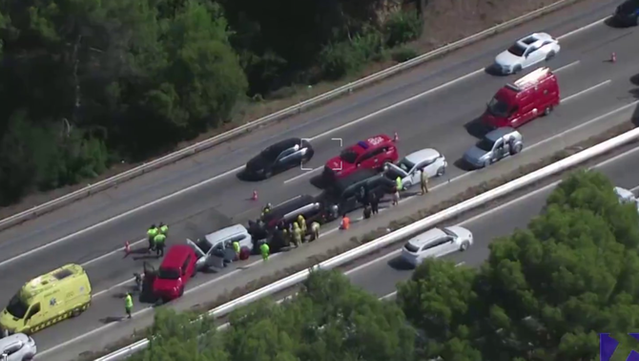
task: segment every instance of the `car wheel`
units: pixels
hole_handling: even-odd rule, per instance
[[[272,170],[270,169],[266,170],[265,169],[264,176],[266,179],[270,178],[273,174]]]
[[[552,111],[553,110],[551,106],[549,106],[544,109],[543,116],[548,116]]]
[[[179,297],[182,297],[184,293],[184,287],[181,287],[179,293]]]
[[[487,159],[484,163],[484,168],[490,166],[492,164],[492,160],[491,159]]]
[[[443,167],[440,167],[437,171],[436,175],[439,177],[443,176],[445,174],[446,170],[446,168],[442,166]]]
[[[546,56],[546,61],[548,61],[552,59],[556,54],[554,51],[550,51]]]
[[[513,147],[512,152],[513,155],[520,153],[523,147],[521,143],[519,144],[517,144]]]
[[[72,312],[71,316],[74,317],[78,317],[81,313],[82,312],[79,308],[75,308]]]
[[[521,65],[516,65],[513,70],[513,74],[516,74],[522,71],[522,69],[523,69]]]
[[[469,248],[470,245],[468,241],[464,241],[461,245],[460,247],[460,251],[464,252],[465,251]]]

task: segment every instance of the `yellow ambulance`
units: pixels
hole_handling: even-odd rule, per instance
[[[91,300],[91,287],[87,273],[79,264],[69,264],[33,279],[24,285],[13,297],[0,315],[0,327],[5,335],[19,333],[31,334],[68,318],[77,316],[89,307]]]

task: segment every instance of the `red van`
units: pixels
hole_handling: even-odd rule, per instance
[[[185,287],[188,282],[196,272],[195,264],[197,260],[196,254],[192,248],[186,245],[174,245],[170,247],[157,272],[153,284],[153,292],[155,296],[166,302],[177,298],[183,295]]]
[[[516,128],[542,115],[548,115],[560,102],[560,95],[558,83],[556,75],[551,72],[549,68],[543,67],[532,72],[518,80],[513,84],[508,84],[499,90],[488,104],[485,112],[482,117],[482,123],[491,128],[510,127]]]

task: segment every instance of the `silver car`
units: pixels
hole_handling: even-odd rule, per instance
[[[558,40],[546,33],[534,33],[517,41],[507,50],[496,56],[494,66],[501,74],[514,74],[524,69],[546,60],[553,58],[561,50]]]
[[[515,155],[523,150],[523,138],[521,134],[513,128],[507,127],[502,127],[494,130],[486,134],[482,140],[465,152],[463,159],[470,165],[475,168],[482,168],[511,155]]]
[[[457,226],[442,228],[435,228],[412,238],[408,241],[402,249],[401,258],[409,264],[416,267],[428,258],[438,258],[454,252],[467,250],[473,244],[473,236],[470,230]]]
[[[0,339],[0,361],[19,361],[32,360],[35,356],[37,352],[37,348],[34,340],[30,337],[22,333],[17,333]]]
[[[420,170],[424,170],[428,178],[438,177],[444,175],[448,164],[444,155],[432,148],[427,148],[412,153],[400,160],[397,165],[390,163],[385,166],[385,175],[394,181],[398,176],[401,177],[405,189],[420,184],[421,178]]]
[[[639,211],[639,201],[631,190],[619,187],[614,187],[614,191],[618,198],[620,203],[625,204],[629,203],[633,204],[637,207],[638,213]]]

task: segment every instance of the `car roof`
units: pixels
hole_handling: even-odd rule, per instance
[[[360,168],[345,177],[339,179],[334,183],[334,187],[342,191],[350,186],[369,179],[379,175],[377,171],[370,169],[364,168]]]
[[[435,158],[441,155],[440,154],[437,150],[436,150],[432,148],[427,148],[411,153],[404,158],[407,160],[415,164],[427,159]]]
[[[176,269],[181,267],[187,255],[195,253],[189,245],[183,244],[175,245],[170,247],[166,255],[161,264],[161,268],[171,268]]]
[[[316,200],[314,196],[308,195],[298,195],[272,207],[270,211],[264,218],[267,223],[271,221],[275,217],[280,217],[304,206],[315,202]]]
[[[364,140],[358,142],[350,147],[349,149],[354,151],[359,154],[363,153],[369,149],[378,147],[387,143],[392,142],[392,138],[390,136],[383,134],[377,134],[379,135],[372,136]],[[376,145],[372,140],[377,138],[381,138],[382,142]]]
[[[429,230],[410,239],[408,242],[417,247],[421,247],[430,242],[436,239],[447,236],[447,234],[442,230],[438,228],[434,228]]]
[[[541,32],[537,33],[534,33],[518,40],[518,43],[525,47],[528,47],[540,41],[551,40],[553,39],[549,34]]]
[[[510,127],[502,127],[494,130],[488,133],[484,136],[487,139],[493,142],[506,135],[513,133],[518,133],[516,130]]]
[[[244,234],[248,233],[247,228],[240,224],[235,225],[223,228],[211,233],[206,235],[205,238],[209,244],[213,245],[217,243],[221,240],[240,234]]]
[[[17,334],[13,334],[6,337],[0,338],[0,351],[2,351],[9,346],[13,345],[17,343],[24,344],[28,343],[29,339],[29,338],[26,334],[20,333],[15,333]]]

